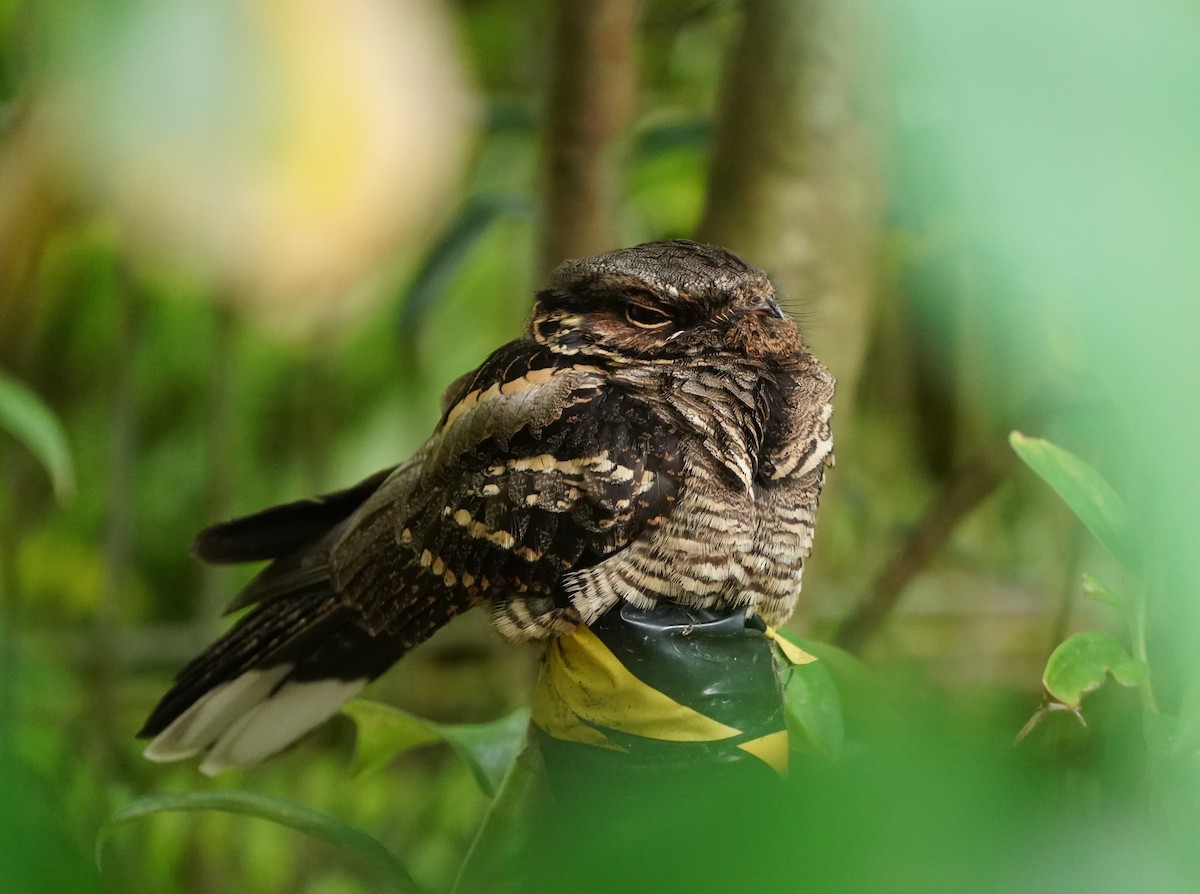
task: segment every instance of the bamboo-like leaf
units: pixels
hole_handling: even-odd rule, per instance
[[[1104,478],[1091,466],[1075,455],[1044,439],[1031,438],[1019,432],[1011,432],[1010,442],[1017,455],[1056,492],[1106,549],[1130,571],[1136,571],[1139,565],[1131,520],[1124,503]]]
[[[0,430],[6,431],[26,446],[49,474],[56,498],[61,502],[67,502],[75,493],[75,476],[65,434],[58,420],[45,404],[30,390],[10,376],[0,372]]]
[[[527,709],[519,709],[494,721],[478,724],[439,724],[428,721],[393,707],[357,698],[342,709],[357,724],[358,734],[354,764],[356,772],[364,773],[383,766],[401,753],[440,740],[446,742],[470,768],[482,790],[490,796],[494,796],[506,771],[522,747],[529,718]]]
[[[529,214],[529,203],[521,197],[503,194],[471,196],[431,248],[403,295],[399,322],[400,336],[406,347],[413,345],[426,317],[446,290],[448,284],[472,249],[495,221],[503,217]]]
[[[188,793],[180,795],[157,795],[138,799],[120,810],[106,821],[97,833],[95,848],[97,865],[101,866],[105,843],[115,829],[132,821],[164,812],[214,810],[258,817],[326,841],[358,857],[378,871],[395,891],[416,892],[422,890],[401,862],[380,842],[366,833],[331,815],[289,800],[243,791],[227,790]]]
[[[1043,675],[1043,683],[1049,697],[1077,712],[1085,695],[1103,685],[1109,675],[1119,683],[1126,686],[1135,686],[1143,682],[1148,674],[1148,668],[1141,662],[1131,657],[1122,645],[1110,635],[1102,632],[1085,632],[1071,636],[1059,645],[1050,656]]]

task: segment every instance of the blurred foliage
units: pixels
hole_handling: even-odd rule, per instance
[[[827,0],[815,8],[860,13],[852,47],[821,44],[813,58],[844,53],[867,61],[851,108],[880,114],[870,132],[887,179],[878,255],[857,258],[876,290],[852,426],[840,440],[798,624],[817,663],[796,668],[788,694],[797,751],[788,781],[760,791],[701,784],[646,792],[607,791],[535,818],[522,868],[525,890],[968,890],[1190,891],[1200,887],[1200,695],[1196,443],[1198,269],[1200,13],[1174,0],[990,4],[895,0],[879,11]],[[246,280],[212,260],[182,264],[154,249],[78,156],[94,148],[82,137],[67,147],[40,97],[60,64],[102,64],[95,88],[151,90],[161,62],[175,85],[237,90],[237,81],[190,81],[189,60],[143,42],[137,57],[105,57],[104,35],[138,24],[95,25],[98,4],[0,3],[0,721],[0,888],[23,891],[347,892],[374,889],[353,858],[270,823],[214,811],[160,814],[109,836],[104,876],[91,868],[92,838],[107,818],[142,795],[219,797],[233,787],[308,806],[371,834],[428,890],[449,890],[491,802],[490,836],[515,832],[504,785],[496,807],[438,732],[514,716],[529,696],[537,655],[500,644],[482,616],[458,620],[372,688],[372,698],[425,719],[406,740],[391,716],[368,775],[351,775],[353,725],[343,717],[267,767],[205,781],[191,766],[150,766],[131,737],[174,671],[210,637],[243,571],[200,570],[185,549],[203,523],[351,482],[412,452],[434,424],[441,389],[519,331],[533,288],[547,19],[516,0],[443,3],[478,103],[468,159],[411,226],[368,200],[378,232],[351,238],[355,277],[283,305],[284,324],[265,323]],[[628,139],[620,222],[624,243],[692,233],[701,217],[721,66],[745,3],[650,0],[641,11],[639,113]],[[1080,462],[1066,480],[1030,463],[1067,501],[1027,473],[1005,475],[947,536],[855,658],[819,642],[855,606],[946,487],[1016,427],[1049,437],[1040,459]],[[148,147],[147,109],[92,108],[96,132],[133,120],[93,161]],[[818,354],[836,367],[842,348],[823,325],[829,309],[804,294],[792,306]],[[1088,719],[1051,712],[1012,749],[1012,738],[1045,696],[1044,688]],[[805,108],[817,123],[833,119],[828,82],[815,78]],[[477,843],[464,890],[497,849]],[[184,96],[156,110],[192,127]],[[319,139],[299,155],[328,162]],[[1110,672],[1132,687],[1096,685]]]
[[[343,710],[356,724],[355,772],[362,774],[385,766],[402,753],[431,742],[445,741],[470,769],[483,792],[489,796],[495,796],[505,773],[521,749],[529,719],[528,711],[519,709],[494,721],[476,724],[435,724],[389,706],[359,699],[348,704]]]
[[[57,498],[61,501],[69,499],[75,488],[73,468],[63,432],[57,419],[38,398],[18,382],[6,376],[0,376],[0,426],[13,437],[22,442],[41,463],[50,477]]]
[[[419,890],[407,871],[382,844],[359,830],[345,824],[335,817],[290,801],[246,792],[231,791],[227,792],[198,792],[175,796],[153,796],[141,799],[123,807],[101,827],[97,837],[96,862],[102,869],[104,844],[111,831],[121,825],[142,817],[178,811],[217,810],[232,814],[250,815],[325,840],[358,857],[378,872],[389,887],[402,892],[411,892]]]

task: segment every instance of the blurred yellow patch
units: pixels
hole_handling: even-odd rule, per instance
[[[78,37],[76,58],[62,70],[55,95],[60,114],[62,140],[92,198],[119,221],[131,247],[145,258],[185,266],[280,335],[313,335],[362,317],[374,295],[362,286],[407,241],[418,237],[451,198],[468,133],[471,103],[448,24],[437,7],[415,0],[185,0],[168,4],[143,3]]]

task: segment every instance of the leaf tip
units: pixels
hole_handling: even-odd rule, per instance
[[[93,848],[93,855],[97,871],[100,875],[104,873],[104,852],[108,837],[110,823],[106,820],[98,829],[96,833]]]

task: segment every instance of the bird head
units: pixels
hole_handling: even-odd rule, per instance
[[[685,358],[729,356],[765,359],[790,357],[804,350],[800,334],[793,321],[779,307],[772,284],[765,274],[728,250],[684,240],[645,243],[590,258],[565,262],[551,273],[547,287],[539,292],[528,325],[529,335],[556,352],[606,359],[610,362],[671,362]]]

